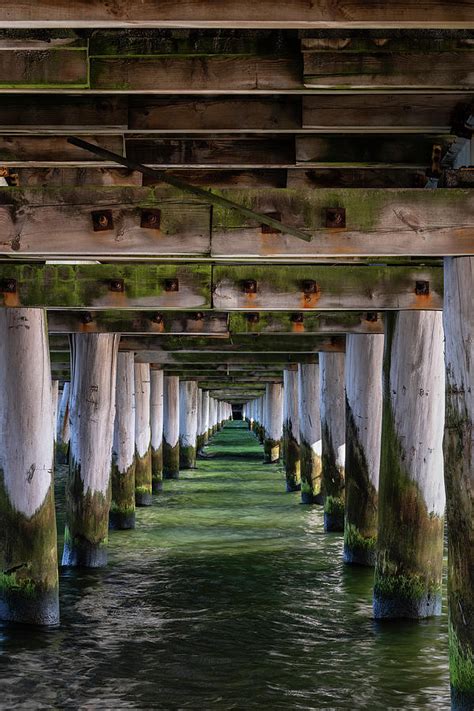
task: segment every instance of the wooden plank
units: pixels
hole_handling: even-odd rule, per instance
[[[355,167],[382,167],[394,165],[425,168],[430,165],[433,145],[441,145],[443,153],[454,140],[453,136],[432,134],[408,135],[401,136],[392,134],[371,136],[369,141],[366,136],[358,134],[330,135],[299,135],[295,136],[296,148],[296,161],[298,165],[316,166]]]
[[[43,47],[37,49],[31,48],[19,48],[16,44],[12,47],[0,47],[0,88],[4,89],[13,88],[69,88],[86,88],[88,84],[88,53],[86,48],[71,48],[54,46],[49,48]]]
[[[130,96],[129,129],[136,132],[151,131],[167,131],[175,133],[179,131],[195,132],[202,131],[234,131],[238,132],[253,131],[287,131],[301,128],[301,97],[276,96],[208,97],[191,96],[187,97],[164,97]]]
[[[442,267],[333,266],[329,267],[273,265],[269,266],[246,265],[217,265],[213,272],[213,306],[219,309],[248,311],[257,309],[272,310],[384,310],[391,309],[442,310]],[[429,294],[417,295],[417,281],[421,284],[429,283]],[[256,283],[256,293],[245,293],[245,284],[250,280]],[[314,287],[314,291],[308,291],[308,284]]]
[[[304,84],[307,88],[318,89],[338,88],[349,89],[378,90],[387,88],[404,89],[471,91],[474,85],[474,78],[470,69],[472,65],[472,55],[470,51],[458,51],[432,52],[423,50],[398,52],[394,51],[354,52],[349,51],[335,52],[328,51],[318,52],[304,52]]]
[[[371,334],[384,332],[383,315],[376,312],[305,312],[258,312],[252,311],[248,313],[229,313],[229,329],[232,335],[250,334],[254,333],[287,335],[292,334],[329,334],[352,333]]]
[[[117,204],[113,202],[114,190],[105,190],[111,202],[107,203],[97,199],[93,203],[63,205],[21,206],[21,202],[8,206],[0,206],[0,254],[9,254],[35,256],[53,255],[57,257],[96,256],[100,255],[137,257],[150,256],[205,255],[210,253],[210,206],[188,201],[147,199],[154,195],[148,190],[129,191],[122,194],[138,201],[134,204]],[[104,231],[95,231],[92,213],[105,210],[112,216],[113,227]],[[156,228],[141,226],[143,217],[151,210],[159,211],[159,221]],[[13,195],[6,194],[5,198],[14,201]],[[90,200],[90,189],[85,191]]]
[[[106,186],[133,186],[140,187],[142,183],[142,176],[139,172],[130,171],[124,168],[104,168],[100,167],[90,168],[71,167],[27,168],[19,168],[15,167],[14,171],[18,176],[18,185],[22,187],[43,187],[47,188],[56,187]]]
[[[351,130],[389,132],[387,131],[449,132],[458,113],[468,110],[472,102],[472,95],[468,94],[379,94],[306,95],[302,97],[302,128],[322,131]]]
[[[473,227],[474,197],[469,190],[331,190],[321,189],[308,191],[297,190],[231,191],[225,193],[237,200],[244,200],[258,212],[279,213],[284,224],[294,225],[312,235],[312,241],[308,243],[297,241],[284,234],[268,234],[262,231],[261,226],[244,220],[228,211],[213,208],[212,256],[226,258],[264,258],[269,260],[281,257],[310,261],[322,256],[346,257],[377,256],[442,256],[457,253],[473,254],[474,248],[474,231]],[[325,228],[326,208],[345,208],[346,228]]]
[[[203,56],[121,57],[98,57],[90,59],[90,88],[97,90],[145,91],[156,93],[180,92],[194,94],[204,91],[210,91],[231,94],[244,91],[249,92],[257,90],[286,90],[301,89],[303,84],[300,63],[293,58],[228,55]]]
[[[186,365],[194,367],[199,364],[211,365],[228,367],[245,365],[258,367],[267,366],[273,367],[277,365],[282,368],[286,365],[292,363],[310,363],[317,362],[319,356],[315,353],[257,353],[253,352],[215,353],[208,352],[204,354],[200,352],[191,353],[184,352],[142,351],[137,353],[135,358],[136,362],[149,362],[157,366],[174,365]]]
[[[122,309],[186,309],[210,307],[211,285],[211,267],[207,265],[175,265],[171,264],[155,265],[137,265],[131,266],[119,264],[75,265],[24,265],[0,263],[0,306],[13,307],[41,307],[53,309],[93,309],[97,310]],[[167,280],[178,279],[179,290],[167,291]],[[113,291],[114,284],[123,279],[123,291]],[[7,287],[14,279],[15,291],[9,291]]]
[[[283,339],[280,335],[275,337],[268,335],[244,335],[227,338],[220,335],[196,337],[192,335],[180,336],[172,336],[164,334],[159,336],[122,336],[120,343],[120,350],[139,352],[143,351],[186,352],[195,354],[239,352],[290,353],[311,353],[320,351],[335,352],[343,352],[345,348],[345,337],[340,335],[329,336],[325,335],[297,336],[289,336]]]
[[[0,9],[0,21],[4,27],[55,27],[59,26],[80,27],[166,27],[230,27],[237,28],[260,27],[346,27],[369,27],[472,28],[474,21],[474,9],[472,0],[450,0],[449,4],[440,0],[426,0],[420,3],[409,0],[394,0],[390,3],[361,0],[320,2],[316,3],[305,0],[261,0],[257,4],[251,0],[225,0],[217,3],[212,0],[161,0],[159,4],[152,0],[143,0],[139,3],[132,4],[127,0],[117,0],[112,4],[106,0],[98,0],[92,4],[87,0],[17,0],[3,3]]]
[[[221,167],[230,168],[239,167],[258,168],[270,166],[278,168],[295,165],[295,140],[293,136],[263,137],[235,137],[165,138],[161,139],[149,138],[127,138],[126,143],[127,159],[155,167]]]
[[[224,169],[201,169],[182,169],[168,170],[167,174],[197,186],[214,188],[218,189],[231,187],[238,188],[287,188],[287,169],[264,169],[236,169],[230,170]],[[165,184],[149,176],[143,175],[143,186],[162,186]]]
[[[121,131],[126,130],[128,126],[128,109],[126,97],[105,95],[101,96],[94,95],[86,96],[48,94],[36,96],[33,102],[30,97],[25,95],[12,95],[8,101],[3,101],[0,107],[0,131],[24,131],[29,130],[35,133],[46,131],[83,133],[85,131],[91,134],[98,130],[102,132]]]
[[[80,164],[87,165],[105,163],[101,158],[92,158],[90,153],[67,142],[66,136],[46,136],[14,135],[0,135],[0,161],[2,165],[27,166],[44,166],[61,164],[74,165]],[[88,141],[123,155],[124,151],[123,139],[121,135],[96,135],[87,137]]]
[[[296,168],[288,169],[286,187],[293,189],[352,188],[424,188],[427,182],[426,169],[402,167],[368,168],[359,166],[350,168]]]
[[[137,312],[115,311],[99,312],[91,311],[80,313],[73,311],[49,311],[48,316],[48,333],[53,334],[62,334],[79,332],[88,333],[120,333],[124,335],[129,334],[178,334],[211,335],[215,334],[228,335],[227,314],[207,311],[198,312],[143,311]]]

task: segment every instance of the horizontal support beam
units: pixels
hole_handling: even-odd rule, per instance
[[[91,309],[95,310],[156,308],[174,310],[178,309],[209,308],[211,304],[211,266],[200,264],[159,264],[125,265],[121,264],[73,265],[23,265],[1,263],[0,268],[0,306],[15,307],[44,307],[54,309]]]
[[[271,261],[277,258],[314,261],[322,257],[413,256],[460,256],[474,253],[474,193],[464,189],[413,190],[405,189],[306,189],[301,185],[292,189],[226,190],[213,192],[245,205],[257,213],[280,216],[282,222],[312,237],[311,242],[295,239],[294,235],[268,230],[256,219],[249,219],[232,210],[207,205],[179,194],[176,190],[156,187],[100,187],[0,188],[0,255],[19,257],[66,258],[131,258],[190,255],[219,259],[259,258]],[[94,227],[93,213],[109,211],[108,229],[97,231]],[[343,208],[345,223],[328,223],[328,210]]]
[[[85,333],[96,333],[147,334],[166,334],[170,335],[187,334],[203,335],[228,334],[228,314],[209,311],[193,312],[165,311],[161,312],[153,311],[88,311],[84,312],[66,311],[49,311],[48,316],[48,330],[50,334]]]
[[[443,267],[334,266],[329,267],[305,266],[287,266],[228,265],[213,267],[214,294],[213,301],[215,308],[240,311],[265,310],[286,310],[290,308],[298,311],[315,310],[389,310],[393,309],[428,310],[442,310]]]
[[[440,0],[428,0],[422,4],[406,0],[394,0],[389,3],[369,3],[365,0],[355,0],[349,3],[332,1],[323,3],[309,3],[305,0],[262,0],[258,3],[247,0],[222,0],[217,4],[211,0],[188,0],[179,3],[167,0],[157,3],[149,0],[131,5],[127,0],[116,0],[113,5],[105,0],[98,0],[92,4],[83,0],[24,0],[20,3],[9,0],[0,7],[0,21],[3,27],[41,27],[99,27],[120,28],[124,27],[227,28],[272,27],[295,28],[399,28],[471,28],[474,24],[474,9],[469,1],[451,0],[448,4]]]
[[[200,337],[188,336],[184,337],[164,335],[160,336],[144,336],[139,338],[123,336],[120,341],[120,350],[125,351],[143,352],[150,351],[177,352],[182,351],[196,353],[200,352],[204,354],[208,352],[218,353],[239,352],[268,352],[279,353],[296,352],[309,353],[322,351],[331,352],[343,352],[345,348],[345,340],[343,336],[289,336],[285,338],[268,336],[252,335],[233,336],[232,338]]]
[[[136,362],[148,362],[157,366],[175,365],[193,367],[198,365],[233,366],[251,365],[262,366],[266,365],[273,369],[277,366],[283,369],[287,364],[296,363],[318,363],[318,353],[301,353],[229,352],[225,353],[201,352],[187,352],[139,351],[135,358]]]
[[[353,311],[339,312],[306,312],[302,311],[290,312],[281,312],[269,311],[259,312],[253,310],[247,313],[229,313],[229,331],[234,336],[248,334],[283,335],[281,336],[300,334],[331,334],[352,333],[371,334],[384,332],[383,319],[383,314],[372,311],[363,313]]]

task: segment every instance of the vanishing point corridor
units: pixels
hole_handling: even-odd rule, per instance
[[[138,509],[136,530],[109,532],[109,567],[101,569],[63,569],[61,576],[62,626],[53,629],[0,626],[0,674],[2,680],[2,709],[18,708],[139,709],[143,708],[190,709],[335,709],[446,709],[449,705],[446,610],[441,617],[417,622],[402,621],[380,624],[372,619],[373,570],[342,563],[343,534],[324,534],[322,507],[300,505],[300,493],[286,493],[282,466],[263,464],[263,450],[244,422],[233,421],[214,436],[195,470],[182,471],[179,480],[169,480],[152,507]],[[56,476],[59,546],[63,550],[65,467]]]

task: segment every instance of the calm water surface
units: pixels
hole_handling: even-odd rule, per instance
[[[262,464],[262,451],[251,434],[235,423],[217,435],[208,450],[212,458],[199,462],[199,469],[184,473],[179,481],[166,482],[166,489],[152,508],[138,510],[136,531],[110,533],[110,567],[101,571],[66,571],[61,576],[62,627],[48,631],[0,627],[0,705],[1,709],[361,709],[449,709],[446,617],[419,623],[376,624],[371,618],[372,571],[342,565],[342,535],[323,533],[321,509],[299,505],[299,494],[285,494],[282,469]],[[58,482],[59,525],[62,529],[62,481]]]

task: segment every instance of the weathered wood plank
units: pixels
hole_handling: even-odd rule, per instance
[[[276,337],[265,335],[241,335],[230,338],[219,335],[198,337],[192,335],[180,336],[170,336],[164,334],[160,336],[122,336],[120,343],[120,350],[130,350],[138,353],[142,351],[187,352],[194,354],[211,352],[220,353],[236,352],[293,353],[297,352],[306,353],[311,353],[320,351],[341,352],[345,349],[345,338],[340,335],[330,336],[322,335],[300,336]]]
[[[212,187],[217,189],[230,187],[239,188],[287,188],[287,170],[274,168],[266,169],[235,169],[231,170],[215,169],[202,169],[182,169],[168,170],[167,174],[197,186]],[[143,186],[162,186],[165,184],[143,174]]]
[[[125,266],[120,264],[80,265],[23,265],[2,263],[0,267],[0,306],[25,307],[96,309],[183,309],[211,307],[211,267],[207,265],[182,264],[144,265]],[[170,289],[170,280],[177,280],[179,284],[179,290]],[[14,290],[9,289],[13,279]]]
[[[343,89],[382,89],[387,88],[468,91],[474,87],[474,77],[471,71],[472,55],[470,51],[430,52],[424,51],[386,52],[353,52],[349,51],[337,52],[326,51],[320,52],[304,52],[304,85],[309,88],[316,89],[338,88]]]
[[[184,365],[195,367],[195,365],[202,364],[228,367],[229,366],[269,366],[273,368],[276,364],[281,368],[290,363],[300,363],[317,362],[318,357],[317,353],[257,353],[253,352],[215,353],[208,352],[204,353],[199,352],[193,353],[185,352],[141,351],[136,354],[136,362],[149,362],[158,366],[163,365]]]
[[[451,0],[448,4],[440,0],[426,0],[422,3],[411,0],[394,0],[389,3],[378,1],[369,3],[365,0],[333,0],[323,3],[316,3],[305,0],[261,0],[257,4],[251,0],[226,0],[218,2],[211,0],[163,0],[159,3],[149,0],[133,4],[126,0],[115,0],[112,6],[107,0],[99,0],[92,4],[86,0],[20,0],[16,2],[5,2],[0,8],[0,22],[6,27],[36,26],[41,27],[67,26],[72,27],[138,27],[234,27],[238,28],[257,27],[346,27],[370,27],[471,28],[474,23],[474,8],[471,0]]]
[[[384,135],[373,135],[368,141],[366,136],[357,134],[331,135],[299,135],[295,136],[296,148],[296,161],[298,165],[348,167],[382,167],[395,165],[424,168],[430,165],[434,145],[440,145],[443,153],[454,140],[453,136],[446,135],[428,134],[395,136],[390,134]]]
[[[35,96],[34,100],[25,95],[12,95],[0,105],[0,130],[5,131],[28,130],[37,133],[43,130],[82,133],[87,130],[90,134],[97,130],[102,132],[113,131],[122,131],[128,128],[128,109],[126,97],[105,95],[101,96],[94,95],[86,96],[48,94]]]
[[[236,266],[228,265],[224,266],[218,265],[213,269],[213,305],[218,309],[251,311],[259,309],[270,310],[378,310],[395,309],[442,310],[442,268],[436,267],[334,266],[330,267],[273,265],[269,266],[246,265]],[[249,282],[254,282],[256,290],[251,294],[245,291]],[[427,295],[417,294],[419,288],[428,290]]]
[[[130,257],[166,255],[173,256],[191,254],[207,255],[210,251],[210,209],[208,205],[181,201],[153,201],[150,205],[145,199],[138,206],[99,202],[84,204],[29,206],[0,206],[0,253],[32,256],[53,255],[61,257],[111,255],[126,255]],[[100,232],[94,229],[93,213],[107,211],[112,218],[111,228]],[[141,225],[151,209],[158,220],[156,227]],[[143,196],[150,191],[138,191],[130,195]]]
[[[197,166],[212,167],[265,167],[270,166],[278,168],[295,165],[295,140],[293,136],[257,137],[175,138],[126,138],[126,152],[129,159],[143,164],[161,167],[174,167],[178,166],[189,167]]]
[[[90,88],[98,90],[147,91],[154,93],[197,93],[201,91],[210,91],[231,94],[244,91],[249,92],[256,90],[284,90],[301,89],[303,85],[300,63],[296,59],[290,58],[229,55],[208,56],[140,57],[99,57],[90,59]]]
[[[383,333],[383,315],[376,312],[312,312],[257,312],[253,311],[249,313],[229,313],[229,329],[232,335],[250,334],[254,333],[287,335],[292,334],[322,334],[359,333],[364,334]]]
[[[50,48],[32,49],[22,49],[15,46],[11,48],[4,47],[0,49],[0,88],[4,89],[13,88],[84,88],[88,87],[88,56],[87,49],[75,48],[71,49],[54,46]]]
[[[66,136],[47,136],[17,135],[0,135],[0,159],[3,165],[26,166],[38,165],[43,166],[62,164],[74,165],[79,164],[104,164],[103,160],[99,158],[93,158],[89,152],[68,143]],[[94,135],[83,138],[95,144],[124,156],[123,135]]]
[[[278,96],[238,97],[138,97],[130,96],[129,129],[133,131],[168,131],[172,132],[185,131],[191,132],[200,131],[236,131],[243,132],[251,130],[270,131],[292,130],[301,128],[301,97]]]
[[[471,255],[474,250],[474,231],[473,227],[474,197],[469,190],[320,190],[307,191],[298,190],[232,191],[227,192],[234,200],[241,200],[258,212],[279,213],[283,222],[308,231],[314,239],[308,243],[298,242],[287,235],[263,233],[261,226],[247,222],[239,216],[215,207],[213,212],[212,257],[264,257],[270,259],[277,257],[313,259],[317,256],[444,256],[456,251]],[[341,228],[326,228],[326,208],[345,208],[345,226]]]
[[[198,335],[228,334],[228,314],[209,311],[196,312],[144,311],[139,312],[117,311],[100,312],[49,311],[48,316],[48,330],[50,334],[79,332],[88,333],[107,333],[114,332],[124,334],[193,334]]]
[[[130,171],[124,168],[91,168],[69,167],[60,168],[56,167],[44,168],[17,168],[13,171],[18,175],[18,185],[22,187],[43,187],[47,188],[56,187],[106,186],[133,186],[140,187],[142,183],[142,175],[137,172]]]
[[[393,167],[387,168],[365,168],[361,167],[353,168],[310,168],[306,169],[298,168],[288,169],[286,187],[291,189],[352,188],[370,188],[374,189],[383,188],[424,188],[428,180],[425,169],[402,167]]]
[[[472,100],[471,94],[388,94],[350,94],[308,95],[302,97],[302,128],[336,131],[339,127],[342,130],[381,131],[402,131],[449,132],[457,115],[470,107]]]

